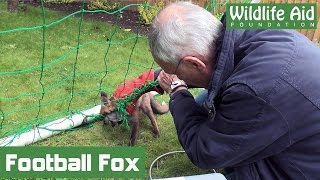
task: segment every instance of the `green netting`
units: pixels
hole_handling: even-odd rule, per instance
[[[100,104],[99,93],[102,89],[111,95],[118,85],[126,80],[132,78],[149,69],[157,68],[149,52],[146,37],[137,33],[123,31],[119,27],[118,22],[122,11],[134,6],[143,6],[153,8],[146,3],[142,4],[132,4],[124,6],[116,11],[110,12],[102,10],[85,10],[85,0],[82,0],[82,7],[77,11],[67,15],[47,10],[44,6],[43,0],[41,0],[39,9],[29,7],[28,12],[0,16],[1,23],[0,28],[0,80],[1,84],[0,95],[0,138],[14,134],[18,137],[22,133],[42,124],[77,113]],[[84,13],[105,13],[114,16],[115,21],[109,23],[93,21],[85,18]],[[219,7],[225,6],[225,2],[212,1],[204,5],[208,10],[220,16]],[[134,96],[119,103],[118,107],[119,112]],[[0,13],[5,13],[6,3],[0,2]],[[102,116],[92,115],[98,119]],[[10,16],[10,20],[3,18]],[[23,13],[32,13],[29,16]],[[139,92],[135,91],[134,97]],[[14,21],[19,23],[10,23]]]

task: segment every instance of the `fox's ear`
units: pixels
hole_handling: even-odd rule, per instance
[[[109,103],[108,100],[108,96],[106,92],[102,91],[100,92],[101,96],[100,95],[101,102],[109,104],[107,103]]]
[[[110,105],[114,107],[116,106],[116,102],[114,97],[112,96],[109,100]]]
[[[109,104],[109,101],[107,97],[103,96],[100,97],[102,103],[103,102],[105,104]]]
[[[106,92],[102,91],[100,93],[101,97],[105,97],[108,98],[108,96]]]

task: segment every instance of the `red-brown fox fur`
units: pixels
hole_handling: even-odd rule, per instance
[[[159,137],[160,135],[159,129],[157,123],[154,113],[159,114],[163,114],[169,111],[168,105],[164,104],[165,105],[161,105],[154,99],[154,95],[150,92],[148,92],[140,96],[135,105],[135,108],[131,116],[128,116],[128,120],[131,127],[131,134],[129,144],[130,146],[134,146],[136,144],[137,136],[139,129],[141,117],[140,113],[141,111],[148,116],[152,124],[154,137]],[[111,123],[112,127],[116,125],[120,118],[120,113],[115,109],[116,104],[115,100],[112,96],[110,99],[106,93],[102,91],[101,94],[101,99],[102,105],[99,113],[105,116],[104,121],[105,124]]]

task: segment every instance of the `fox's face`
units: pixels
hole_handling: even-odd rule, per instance
[[[116,103],[112,97],[110,98],[108,98],[108,94],[102,91],[101,92],[101,105],[100,114],[101,114],[105,116],[104,121],[105,125],[106,124],[110,122],[114,127],[116,125],[116,121],[117,123],[120,119],[120,114],[117,110],[116,112]]]

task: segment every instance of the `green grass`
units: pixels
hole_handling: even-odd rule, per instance
[[[147,39],[142,37],[138,38],[134,33],[125,32],[117,27],[106,23],[87,20],[82,21],[79,33],[80,17],[72,17],[46,28],[44,32],[42,28],[30,30],[20,30],[15,32],[5,33],[1,32],[18,28],[29,28],[42,25],[44,20],[47,25],[61,19],[66,15],[45,9],[45,21],[42,17],[41,9],[28,6],[27,12],[7,13],[5,1],[0,1],[0,81],[1,85],[0,94],[0,115],[4,116],[1,121],[2,128],[0,130],[1,137],[17,131],[22,128],[64,117],[72,111],[77,111],[92,107],[100,103],[97,95],[100,89],[104,90],[111,94],[117,85],[125,80],[134,77],[148,69],[156,67],[148,50]],[[106,126],[101,122],[97,122],[91,128],[83,127],[68,131],[34,144],[32,146],[124,146],[128,144],[130,131],[124,127],[117,126],[113,128]],[[155,158],[167,152],[181,149],[170,113],[157,117],[161,134],[160,138],[153,138],[150,130],[151,126],[149,120],[145,117],[142,122],[138,139],[137,146],[146,147],[146,179],[148,175],[148,170],[151,163]],[[208,171],[198,169],[190,162],[185,154],[178,154],[160,159],[153,171],[153,177],[166,177],[190,175],[208,173]],[[168,96],[161,96],[157,100],[168,102]],[[77,54],[78,37],[81,45]],[[75,95],[71,102],[71,92]]]
[[[82,21],[80,33],[79,28],[80,18],[69,18],[57,24],[46,28],[44,34],[42,28],[28,31],[18,31],[14,33],[0,34],[1,42],[0,56],[1,62],[0,72],[17,72],[13,73],[1,74],[1,85],[6,88],[0,91],[1,102],[2,102],[1,110],[5,112],[5,118],[9,120],[18,119],[22,117],[27,121],[42,121],[43,116],[65,110],[69,105],[71,98],[71,92],[75,93],[69,109],[78,110],[88,106],[92,106],[99,103],[99,98],[96,97],[98,90],[103,89],[111,93],[115,87],[125,79],[129,79],[135,76],[153,66],[153,62],[147,47],[147,42],[145,38],[138,38],[135,34],[123,32],[118,28],[105,23],[89,21],[90,20]],[[30,7],[27,12],[12,14],[5,11],[5,6],[2,2],[0,21],[1,19],[0,31],[23,27],[42,26],[42,16],[40,8],[34,8]],[[46,11],[46,23],[49,24],[63,18],[64,14]],[[40,113],[38,116],[39,107],[38,109],[39,99],[44,107],[40,109]],[[19,71],[31,68],[35,69],[20,73]],[[80,45],[79,50],[77,54],[78,36]],[[5,121],[4,126],[10,126],[9,121]],[[43,88],[45,93],[43,100],[42,97]],[[41,65],[45,66],[42,73]],[[58,103],[51,101],[59,99]],[[112,41],[105,41],[108,39]]]

